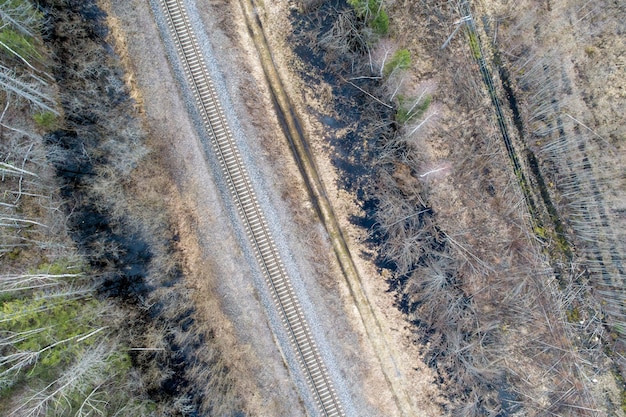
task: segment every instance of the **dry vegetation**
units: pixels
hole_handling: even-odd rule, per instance
[[[459,416],[500,415],[622,415],[623,380],[615,372],[624,352],[616,344],[623,314],[623,159],[620,147],[623,140],[623,116],[614,111],[610,120],[599,120],[603,113],[571,104],[585,96],[591,108],[594,102],[584,82],[595,69],[589,69],[576,81],[560,63],[568,58],[556,48],[546,50],[543,42],[569,42],[567,30],[537,40],[526,34],[554,25],[529,4],[508,4],[506,10],[475,10],[476,33],[469,32],[463,21],[463,2],[421,2],[399,1],[389,3],[389,35],[381,37],[349,9],[304,7],[311,21],[324,22],[317,33],[309,32],[308,42],[323,51],[330,70],[359,91],[359,134],[369,138],[362,153],[372,172],[363,182],[366,203],[373,206],[374,234],[383,260],[393,265],[392,289],[397,292],[397,303],[414,326],[416,339],[423,344],[426,361],[435,368],[451,402],[444,412]],[[501,107],[514,106],[501,85],[513,82],[512,90],[519,94],[520,119],[509,108],[504,114],[521,166],[519,173],[513,171],[489,95],[476,60],[484,54],[490,66]],[[614,43],[620,24],[606,16],[625,15],[620,6],[572,8],[564,4],[565,11],[578,17],[581,32],[600,24],[605,28],[590,36],[589,43]],[[534,172],[531,162],[536,152],[540,170]],[[566,230],[558,229],[556,219],[565,223]]]
[[[512,39],[527,30],[531,20],[536,19],[537,9],[520,10],[501,42],[501,49],[506,50],[507,63],[515,79],[518,95],[522,100],[522,116],[528,147],[537,154],[556,206],[570,228],[569,234],[588,273],[612,330],[624,337],[624,220],[624,139],[623,114],[617,109],[624,104],[623,90],[624,82],[614,78],[613,71],[625,65],[619,53],[625,49],[614,37],[625,29],[619,17],[626,12],[624,6],[607,2],[581,6],[562,4],[554,11],[576,20],[575,34],[564,33],[564,44],[569,44],[567,36],[576,37],[576,48],[564,56],[548,44],[556,35],[543,20],[535,36],[526,43],[512,43]]]
[[[17,47],[2,49],[2,63],[10,68],[11,81],[3,83],[0,154],[1,215],[0,278],[0,414],[20,416],[155,415],[237,415],[241,405],[235,391],[235,381],[223,359],[223,353],[210,328],[197,324],[191,297],[181,278],[180,256],[175,245],[175,232],[168,221],[168,208],[161,199],[168,188],[158,157],[151,153],[133,101],[129,98],[118,59],[106,41],[107,29],[95,1],[45,1],[37,13],[28,1],[0,1],[0,19],[24,39],[12,41],[24,51],[16,58]],[[30,17],[19,26],[8,19],[22,16]]]
[[[483,4],[474,13],[479,31],[470,34],[461,20],[462,2],[350,1],[357,10],[313,0],[303,1],[301,9],[314,23],[320,15],[328,25],[307,34],[313,50],[322,52],[330,71],[357,95],[358,135],[367,138],[358,161],[367,163],[366,175],[356,183],[371,211],[372,233],[383,263],[392,268],[390,287],[448,398],[441,413],[459,416],[498,415],[624,415],[624,274],[622,260],[624,251],[623,80],[615,76],[623,66],[624,5],[608,1],[571,5],[566,1]],[[236,415],[241,408],[234,381],[211,329],[197,323],[189,291],[184,284],[173,229],[159,191],[171,186],[162,177],[159,156],[151,153],[133,102],[129,99],[119,62],[107,44],[101,12],[91,1],[46,1],[45,49],[39,38],[41,16],[25,1],[0,1],[0,18],[6,26],[0,32],[2,101],[0,155],[0,261],[0,412],[9,415]],[[527,192],[513,169],[475,58],[485,55],[493,74],[515,146],[532,190]],[[548,200],[566,228],[556,231]],[[530,154],[538,159],[538,172],[532,170]],[[499,86],[509,83],[509,97]]]

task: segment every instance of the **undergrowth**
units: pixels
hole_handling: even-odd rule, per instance
[[[411,53],[398,45],[399,40],[371,34],[343,12],[330,25],[320,17],[320,45],[331,63],[325,70],[337,74],[350,85],[335,87],[337,92],[347,87],[356,105],[348,111],[357,113],[356,141],[350,145],[350,158],[367,164],[351,185],[355,187],[367,216],[355,220],[371,227],[372,245],[378,252],[378,266],[390,270],[390,289],[396,294],[397,305],[410,323],[425,360],[435,371],[449,401],[444,411],[459,416],[500,415],[588,415],[620,405],[613,393],[609,400],[596,393],[593,380],[602,379],[612,385],[604,343],[608,341],[601,306],[594,300],[584,264],[571,260],[548,269],[542,245],[555,244],[547,232],[544,239],[537,239],[528,220],[528,212],[493,119],[488,94],[482,88],[482,78],[474,64],[477,54],[482,55],[477,38],[450,37],[450,23],[458,19],[458,10],[450,4],[396,4],[389,9],[402,28],[391,27],[390,33],[403,33],[402,40],[416,49],[408,40],[418,43],[435,56],[429,64],[436,68],[437,89],[432,79],[421,79],[412,72]],[[375,9],[369,2],[358,2],[355,19],[363,18],[363,11]]]
[[[2,140],[0,144],[0,238],[0,415],[46,415],[177,416],[197,414],[235,415],[241,404],[232,390],[235,384],[214,337],[194,324],[194,307],[180,281],[182,273],[165,207],[131,190],[137,171],[146,168],[145,134],[124,85],[120,63],[105,39],[107,32],[102,13],[93,1],[41,1],[39,10],[24,0],[0,1],[0,18],[6,26],[0,38],[16,54],[3,54],[3,65],[10,65],[16,81],[0,93],[5,110],[2,116]],[[10,21],[19,17],[21,25],[12,25]],[[39,80],[28,86],[23,80]]]

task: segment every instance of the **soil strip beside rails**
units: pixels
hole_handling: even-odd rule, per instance
[[[277,112],[282,122],[284,130],[317,212],[326,229],[344,276],[356,305],[371,343],[374,348],[387,382],[391,386],[395,401],[402,415],[407,416],[413,415],[413,406],[403,387],[396,360],[397,355],[388,343],[383,329],[370,304],[354,262],[316,169],[314,161],[296,115],[286,94],[274,63],[259,19],[252,0],[239,0],[245,15],[249,31],[258,51],[268,83],[271,89]]]

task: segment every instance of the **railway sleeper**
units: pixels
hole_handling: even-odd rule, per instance
[[[231,165],[236,161],[236,156],[232,154],[229,155],[223,156],[222,157],[224,161],[224,162],[230,166]]]
[[[257,221],[252,227],[252,230],[256,233],[254,234],[259,234],[260,232],[265,230],[265,225],[262,223]],[[250,204],[254,204],[255,202],[256,201],[252,200],[251,199]]]
[[[193,39],[188,36],[183,39],[182,36],[179,36],[178,39],[179,46],[183,49],[183,51],[187,50],[190,46],[193,46]]]
[[[288,288],[286,287],[276,291],[276,296],[277,294],[278,298],[283,299],[284,296],[289,294],[290,293]]]
[[[295,319],[299,319],[299,315],[293,304],[289,304],[291,305],[285,306],[283,304],[283,311],[285,315],[290,322],[294,322]]]
[[[273,278],[277,276],[279,271],[279,269],[274,267],[268,268],[266,266],[265,270],[268,277]]]
[[[241,188],[246,186],[247,184],[245,177],[239,176],[238,178],[234,179],[233,180],[233,185],[237,188]]]
[[[293,336],[296,340],[301,337],[303,336],[301,335],[306,335],[306,329],[304,329],[304,327],[301,328],[293,331]]]
[[[328,382],[325,376],[325,370],[319,367],[313,372],[311,372],[311,376],[316,385],[320,391],[325,391],[331,398],[333,393],[328,389]]]
[[[274,273],[280,271],[280,266],[275,260],[271,259],[264,259],[264,263],[263,264],[264,268],[268,271],[272,271]],[[275,280],[275,284],[278,285],[285,285],[284,281]]]
[[[311,352],[310,351],[305,354],[302,355],[303,359],[304,359],[305,363],[309,364],[313,361],[315,360],[315,355]]]
[[[210,87],[204,83],[201,85],[196,87],[197,91],[202,95],[208,93],[210,93]],[[198,68],[201,68],[202,66],[203,65],[199,65]]]
[[[205,106],[205,107],[207,115],[212,120],[216,118],[219,114],[219,110],[214,107],[216,106],[207,106],[209,105]]]
[[[265,252],[270,249],[272,245],[270,241],[265,237],[262,237],[257,240],[256,245],[260,252]]]
[[[183,44],[191,40],[191,36],[187,34],[182,33],[184,34],[179,34],[177,38],[179,44]]]

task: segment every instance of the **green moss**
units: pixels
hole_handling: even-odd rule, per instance
[[[7,254],[8,259],[12,261],[19,259],[21,252],[22,251],[18,248],[15,248]]]
[[[547,234],[546,229],[540,226],[536,225],[534,228],[534,231],[535,235],[545,241],[547,237]]]
[[[475,32],[471,31],[469,34],[470,49],[471,49],[473,57],[476,59],[480,59],[482,56],[479,40]]]
[[[568,322],[573,323],[579,323],[581,320],[581,315],[580,311],[577,306],[572,309],[566,310],[566,314]]]
[[[623,377],[616,368],[612,372],[612,373],[615,379],[620,390],[621,404],[621,408],[624,413],[626,413],[626,383]],[[611,355],[611,352],[609,352],[609,355]]]

